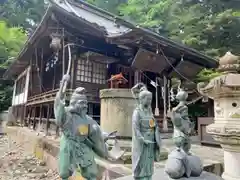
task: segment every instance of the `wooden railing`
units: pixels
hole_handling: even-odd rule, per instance
[[[54,101],[54,100],[59,89],[55,89],[55,90],[48,91],[34,96],[30,97],[27,102],[27,106],[32,105],[45,103]],[[72,89],[67,89],[66,92],[66,99],[68,100],[70,97],[73,91]]]
[[[21,122],[23,122],[20,124],[27,126],[36,130],[44,131],[47,134],[54,134],[58,136],[59,134],[59,128],[56,126],[54,116],[54,100],[59,89],[55,89],[55,90],[48,91],[28,98],[28,100],[24,110],[23,115]],[[91,100],[88,102],[97,101],[97,98],[93,96],[91,92],[87,92],[89,93],[86,93],[88,100]],[[70,98],[74,90],[72,89],[67,89],[66,92],[66,98],[65,98],[67,101],[71,99]],[[100,122],[100,116],[93,116],[94,119],[98,122]]]
[[[59,89],[55,89],[50,91],[49,91],[33,96],[29,97],[28,101],[27,102],[27,106],[35,105],[38,104],[42,104],[46,103],[53,102]],[[92,92],[87,92],[86,95],[88,99],[89,102],[99,102],[99,98],[94,96]],[[66,100],[70,100],[71,94],[72,94],[74,90],[72,89],[67,89],[66,92]]]

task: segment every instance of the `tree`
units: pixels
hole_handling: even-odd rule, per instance
[[[2,0],[0,3],[0,68],[7,68],[11,63],[17,56],[24,44],[27,38],[26,32],[32,31],[40,21],[45,10],[46,6],[46,1],[42,0]],[[0,111],[5,110],[11,105],[12,89],[12,84],[7,81],[1,80],[0,87]]]
[[[100,8],[107,11],[118,15],[119,14],[118,7],[121,4],[126,2],[128,0],[87,0],[87,2],[88,2],[95,5]]]
[[[228,51],[232,51],[234,53],[238,53],[238,49],[240,48],[240,34],[238,28],[240,24],[240,19],[236,16],[233,15],[240,10],[240,5],[236,0],[230,1],[220,0],[204,0],[200,1],[196,0],[185,0],[178,4],[180,5],[172,11],[175,18],[168,24],[168,28],[170,32],[170,37],[180,41],[187,45],[205,53],[209,55],[217,58],[223,55]],[[181,34],[179,35],[171,30],[180,25]]]
[[[17,55],[20,51],[27,38],[26,34],[23,32],[22,28],[14,27],[8,27],[5,21],[0,21],[0,67],[4,68],[8,67],[8,66],[11,62]]]
[[[173,4],[175,3],[174,0],[160,0],[162,1],[156,0],[145,1],[143,0],[129,0],[128,2],[119,6],[119,11],[123,14],[125,18],[135,22],[137,24],[143,27],[148,28],[149,28],[164,36],[168,36],[168,31],[166,27],[168,21],[171,16],[170,14],[170,10]]]
[[[228,1],[224,0],[157,0],[145,1],[143,0],[129,0],[126,4],[122,4],[119,8],[122,13],[128,18],[140,25],[151,29],[164,36],[198,50],[217,59],[228,51],[238,54],[240,47],[240,33],[239,29],[240,25],[240,5],[239,1],[235,0]],[[204,70],[197,77],[196,81],[207,81],[213,77],[220,75],[221,74],[213,70]]]
[[[1,112],[8,109],[11,105],[12,93],[12,87],[13,85],[12,81],[2,80],[1,79],[0,86],[0,112]]]
[[[125,4],[120,6],[119,9],[125,16],[125,17],[130,19],[142,26],[153,29],[162,35],[174,40],[179,41],[187,45],[214,57],[222,56],[227,50],[237,54],[240,47],[240,33],[238,29],[240,25],[239,10],[240,12],[240,3],[235,0],[228,1],[224,0],[172,0],[153,0],[149,1],[139,0],[130,0]]]
[[[23,32],[22,28],[12,27],[8,27],[6,22],[4,21],[0,21],[0,68],[2,68],[6,69],[12,61],[17,55],[20,51],[27,38],[26,34]],[[12,90],[12,83],[8,81],[1,80],[0,87],[0,112],[7,109],[11,104]]]
[[[15,26],[19,27],[20,26],[24,28],[26,30],[31,30],[36,27],[36,25],[41,19],[45,11],[46,7],[47,4],[45,0],[6,0],[0,2],[0,20],[2,20],[6,21],[9,26]]]

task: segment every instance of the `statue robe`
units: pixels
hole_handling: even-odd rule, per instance
[[[154,164],[154,160],[159,162],[160,154],[160,150],[161,142],[160,133],[155,121],[153,114],[147,115],[139,108],[136,108],[133,113],[132,122],[133,133],[132,142],[132,163],[133,175],[135,179],[151,179],[151,178],[153,174]],[[154,142],[154,144],[144,144],[143,139],[148,140]]]

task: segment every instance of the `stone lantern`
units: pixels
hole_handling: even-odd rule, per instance
[[[222,72],[222,75],[214,78],[207,84],[202,83],[198,84],[198,89],[200,93],[214,100],[214,111],[215,115],[214,124],[209,125],[207,128],[207,133],[211,134],[215,140],[220,143],[224,151],[224,172],[222,176],[224,180],[240,180],[240,76],[239,72],[240,68],[240,57],[234,55],[230,52],[228,52],[221,58],[220,58],[218,70]]]

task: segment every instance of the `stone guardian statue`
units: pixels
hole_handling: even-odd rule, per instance
[[[153,175],[154,167],[154,161],[160,161],[160,153],[161,141],[159,129],[156,123],[156,121],[153,115],[151,106],[152,102],[152,93],[148,91],[145,85],[141,83],[135,85],[132,89],[133,96],[137,99],[137,104],[136,108],[133,113],[132,120],[133,135],[132,136],[132,166],[134,179],[145,180],[151,180]]]
[[[199,176],[200,176],[201,173],[203,169],[201,161],[197,156],[191,155],[190,151],[191,145],[190,133],[191,133],[194,127],[188,116],[188,112],[187,101],[188,96],[187,92],[182,89],[180,89],[177,94],[176,99],[180,102],[177,106],[172,109],[171,118],[174,128],[173,137],[173,141],[176,146],[176,149],[174,150],[169,154],[167,162],[165,168],[166,173],[172,178],[174,179],[178,179],[182,177]]]
[[[65,102],[64,97],[65,97],[64,88],[65,83],[69,83],[68,82],[70,78],[69,75],[64,75],[61,82],[59,91],[56,96],[54,104],[54,111],[56,124],[61,127],[62,132],[62,136],[60,141],[59,164],[59,170],[60,176],[63,180],[67,180],[73,174],[76,169],[80,170],[81,174],[85,179],[92,180],[96,180],[97,176],[97,165],[94,159],[94,154],[95,154],[102,158],[107,159],[113,159],[118,157],[111,157],[111,156],[107,149],[103,135],[99,125],[89,116],[87,115],[88,105],[87,99],[86,92],[85,88],[81,87],[77,88],[73,93],[70,100],[69,106],[65,106]]]

